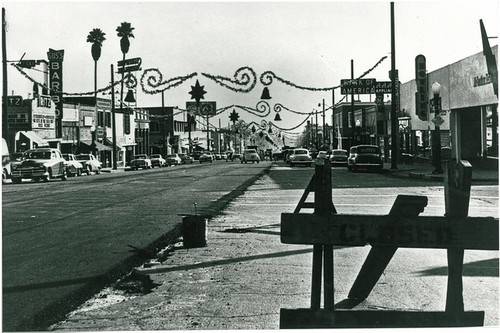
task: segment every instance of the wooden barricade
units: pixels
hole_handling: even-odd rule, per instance
[[[289,244],[306,244],[313,245],[313,256],[311,302],[311,307],[306,309],[280,309],[280,328],[324,328],[413,327],[449,327],[482,326],[484,321],[484,311],[464,311],[462,288],[463,253],[465,249],[486,250],[499,250],[498,234],[499,230],[498,219],[481,217],[467,217],[471,183],[472,169],[468,161],[462,161],[458,164],[449,163],[445,169],[445,194],[446,214],[442,217],[418,217],[427,204],[427,197],[398,195],[389,215],[359,215],[337,214],[332,200],[330,160],[316,166],[315,173],[293,213],[281,213],[281,242]],[[440,248],[447,249],[449,270],[446,305],[445,312],[334,310],[333,290],[333,246],[364,246],[370,244],[372,247],[348,295],[353,306],[366,299],[399,247],[416,248]],[[320,309],[321,299],[321,273],[323,269],[324,309]],[[314,214],[300,213],[302,208],[314,208]],[[306,202],[307,196],[314,191],[314,203]]]

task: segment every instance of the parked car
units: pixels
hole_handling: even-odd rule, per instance
[[[83,165],[83,169],[86,174],[89,175],[93,172],[100,175],[102,166],[101,162],[97,160],[97,159],[94,155],[90,154],[79,154],[75,156],[77,161],[78,161]]]
[[[349,171],[354,171],[361,168],[364,169],[373,169],[379,171],[383,169],[383,159],[381,150],[378,146],[372,145],[358,145],[350,148],[347,167]]]
[[[288,158],[290,166],[298,165],[302,165],[311,166],[312,162],[312,158],[308,150],[304,148],[300,148],[296,149],[293,149],[291,153]]]
[[[332,166],[336,165],[340,165],[345,166],[347,165],[348,155],[348,154],[347,150],[341,149],[333,149],[331,153],[330,158]]]
[[[215,153],[215,160],[221,160],[222,159],[221,154],[217,153]]]
[[[241,162],[242,158],[242,155],[239,153],[233,153],[232,156],[232,160],[239,159]]]
[[[222,161],[223,160],[227,160],[228,155],[226,154],[228,153],[222,153],[220,154],[221,156]]]
[[[255,162],[259,163],[260,162],[260,158],[255,149],[246,149],[243,154],[242,156],[241,163],[246,163],[250,162],[255,163]]]
[[[167,166],[167,161],[163,157],[161,154],[152,154],[150,160],[151,158],[151,160],[152,167],[159,166],[157,167],[162,167]]]
[[[134,156],[132,160],[130,161],[129,166],[132,169],[138,170],[139,168],[146,169],[152,168],[152,163],[150,158],[145,154],[139,154]]]
[[[76,158],[74,154],[63,154],[63,158],[65,159],[66,163],[66,171],[68,176],[81,176],[82,174],[84,169],[82,163],[79,162]]]
[[[170,154],[166,156],[166,159],[167,165],[180,165],[182,161],[180,157],[176,153],[174,154]]]
[[[195,161],[199,160],[200,157],[203,153],[199,151],[195,151],[191,153],[191,155]]]
[[[3,170],[2,179],[2,183],[4,183],[9,179],[11,178],[11,156],[10,156],[8,147],[7,142],[3,137],[2,140],[2,164]]]
[[[58,149],[50,148],[38,148],[34,149],[28,150],[24,153],[24,161],[12,165],[12,181],[15,183],[21,183],[22,179],[31,179],[36,182],[41,180],[48,181],[53,178],[60,178],[63,180],[67,180],[65,161],[61,153]]]
[[[194,158],[187,154],[182,153],[178,154],[181,159],[181,164],[192,164],[194,162]]]
[[[207,152],[208,153],[203,153],[199,158],[199,162],[200,164],[204,162],[208,162],[213,163],[213,158],[211,154]]]

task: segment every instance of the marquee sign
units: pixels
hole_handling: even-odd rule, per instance
[[[199,102],[199,106],[198,107],[196,102],[187,101],[189,102],[186,102],[186,108],[190,114],[198,115],[203,116],[209,115],[210,116],[215,116],[216,114],[216,102],[214,101],[207,101]]]
[[[341,79],[341,94],[375,94],[375,89],[376,79]]]

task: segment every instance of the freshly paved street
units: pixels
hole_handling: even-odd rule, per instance
[[[294,210],[312,174],[312,168],[290,168],[278,162],[218,215],[209,221],[207,247],[184,248],[181,237],[171,247],[160,252],[158,256],[137,267],[132,275],[151,279],[155,286],[150,293],[125,293],[120,282],[110,285],[51,329],[65,331],[157,330],[232,329],[279,329],[279,308],[306,308],[310,306],[310,295],[312,246],[281,244],[280,239],[280,213]],[[445,311],[447,264],[445,250],[423,249],[399,249],[369,297],[353,310]],[[333,201],[338,213],[375,214],[387,214],[398,194],[426,195],[430,202],[421,216],[444,215],[444,196],[442,183],[419,180],[408,181],[408,172],[401,172],[403,179],[389,174],[351,173],[337,168],[333,173]],[[499,325],[499,294],[498,251],[466,251],[464,263],[464,302],[466,311],[485,311],[485,326],[491,328]],[[370,248],[366,247],[334,247],[334,302],[340,309]],[[468,216],[498,216],[498,185],[473,185]]]
[[[122,172],[71,178],[67,181],[55,180],[45,183],[4,184],[2,191],[3,331],[28,330],[43,330],[104,287],[129,271],[144,260],[143,251],[136,252],[133,247],[143,250],[153,250],[169,244],[180,235],[179,226],[182,218],[178,214],[194,214],[194,202],[198,213],[215,215],[270,165],[269,161],[258,164],[242,164],[235,162],[216,161],[212,164],[195,164],[168,168]]]

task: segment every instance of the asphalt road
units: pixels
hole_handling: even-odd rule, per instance
[[[67,181],[55,180],[45,183],[6,184],[2,186],[3,308],[3,331],[43,330],[109,283],[126,273],[135,265],[144,260],[144,253],[164,246],[179,235],[182,218],[177,214],[191,214],[196,213],[214,215],[253,181],[266,170],[270,163],[244,164],[233,162],[217,161],[211,164],[196,164],[159,169],[132,171],[72,178]],[[133,247],[147,251],[134,251]]]
[[[151,265],[141,265],[136,269],[151,278],[156,285],[150,293],[128,294],[114,284],[104,289],[61,322],[50,328],[57,331],[133,331],[242,330],[279,329],[281,308],[304,308],[310,306],[311,268],[312,246],[281,243],[280,224],[281,213],[294,211],[312,174],[312,168],[290,167],[277,163],[214,218],[209,221],[207,247],[184,248],[179,240],[171,249],[168,256]],[[355,310],[417,312],[428,311],[443,312],[445,307],[447,278],[447,255],[444,249],[399,248],[368,298],[356,306]],[[443,187],[440,183],[391,176],[387,173],[349,173],[343,168],[334,168],[333,173],[333,201],[339,214],[366,214],[383,215],[389,212],[397,196],[401,194],[426,196],[430,201],[421,216],[442,216],[445,211]],[[484,325],[489,327],[498,326],[498,251],[480,251],[466,250],[464,259],[463,282],[464,305],[467,311],[485,311]],[[349,309],[348,294],[371,247],[334,246],[334,301],[338,309]],[[469,216],[498,216],[498,186],[472,186]]]

